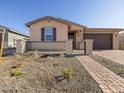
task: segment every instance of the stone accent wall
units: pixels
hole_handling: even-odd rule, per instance
[[[26,51],[35,51],[35,50],[43,52],[41,51],[45,52],[43,51],[48,52],[52,52],[50,51],[55,52],[53,51],[57,52],[55,51],[59,52],[63,52],[69,54],[73,53],[72,52],[72,48],[73,50],[72,45],[73,47],[72,40],[68,40],[66,41],[62,41],[48,42],[33,41],[27,41],[26,44]]]
[[[93,40],[91,39],[86,39],[84,40],[85,44],[85,53],[86,55],[90,55],[93,54]]]
[[[50,51],[59,51],[57,50],[61,51],[65,51],[66,49],[66,41],[62,41],[52,42],[47,42],[33,41],[28,41],[26,45],[27,48],[26,49],[33,51],[33,50],[37,50]],[[29,44],[31,45],[28,45]],[[28,49],[29,48],[31,49]]]
[[[69,54],[73,53],[72,52],[73,47],[72,49],[72,47],[73,43],[72,45],[72,40],[63,41],[59,41],[58,43],[58,41],[52,42],[47,42],[33,41],[28,41],[16,40],[16,53],[24,53],[26,51],[36,51],[34,50],[39,51],[43,52],[41,51],[46,52],[55,52],[53,51],[57,52],[61,52]]]
[[[71,40],[66,41],[66,52],[67,54],[71,54],[73,51],[73,46],[72,41],[74,40],[69,39]]]
[[[80,49],[83,50],[85,49],[85,43],[84,45],[85,42],[84,41],[80,41]]]

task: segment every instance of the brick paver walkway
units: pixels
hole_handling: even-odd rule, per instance
[[[98,84],[100,86],[104,93],[124,93],[124,79],[114,73],[97,62],[91,59],[90,57],[86,56],[77,56],[77,59],[81,62],[84,67],[90,74],[93,78]]]
[[[105,50],[101,51],[96,51],[93,53],[103,57],[111,60],[119,63],[124,65],[124,51],[122,50]]]

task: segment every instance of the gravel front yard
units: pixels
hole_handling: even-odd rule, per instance
[[[124,78],[124,65],[118,63],[111,60],[105,58],[98,55],[91,55],[90,57],[97,62],[101,64],[115,73],[120,76]]]
[[[0,66],[0,93],[103,93],[101,89],[99,88],[97,84],[92,78],[90,75],[78,61],[75,57],[67,58],[59,56],[57,57],[44,57],[46,56],[39,57],[34,57],[34,55],[32,54],[26,54],[13,58],[15,59],[6,59]],[[68,72],[68,75],[72,75],[71,78],[66,78],[68,77],[63,74],[64,70]]]

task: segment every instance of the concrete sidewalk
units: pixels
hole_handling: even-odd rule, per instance
[[[102,89],[104,93],[124,93],[124,79],[114,73],[103,66],[92,59],[90,57],[86,56],[77,56],[77,58],[81,63],[84,67],[90,74],[93,78],[98,84],[101,89]]]

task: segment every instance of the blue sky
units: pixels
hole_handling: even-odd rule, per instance
[[[119,28],[124,28],[124,0],[0,0],[0,25],[8,26],[9,27],[17,30],[27,34],[29,33],[29,30],[25,25],[27,22],[47,15],[49,16],[53,16],[67,19],[81,24],[85,25],[89,27],[103,27],[112,28],[110,27]]]

